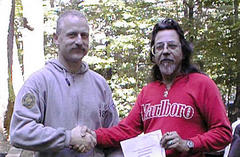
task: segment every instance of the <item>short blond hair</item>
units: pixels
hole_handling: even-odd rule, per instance
[[[56,34],[60,34],[61,32],[61,27],[62,21],[65,17],[70,16],[76,16],[80,18],[85,19],[88,24],[88,22],[86,16],[81,12],[77,10],[68,10],[66,11],[65,11],[61,14],[60,15],[58,19],[57,20]]]

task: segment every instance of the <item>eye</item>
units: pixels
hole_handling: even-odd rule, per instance
[[[82,40],[83,39],[88,39],[89,35],[88,33],[81,33]]]
[[[176,44],[172,43],[168,43],[168,47],[173,50],[174,50],[179,46]]]
[[[67,34],[67,35],[69,38],[73,38],[77,36],[77,33],[72,32],[72,33]]]
[[[155,46],[156,50],[159,51],[163,50],[164,48],[164,44],[159,44]]]

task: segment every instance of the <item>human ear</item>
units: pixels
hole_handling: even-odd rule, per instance
[[[56,45],[60,44],[59,43],[58,40],[58,36],[55,32],[53,35],[53,40]]]

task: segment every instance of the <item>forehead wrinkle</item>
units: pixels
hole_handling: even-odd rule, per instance
[[[60,34],[61,33],[64,26],[65,25],[67,24],[65,23],[64,22],[65,19],[70,17],[75,18],[77,18],[79,20],[83,20],[86,24],[88,28],[88,33],[89,31],[89,25],[87,19],[84,17],[76,15],[72,15],[71,14],[64,16],[59,19],[58,23],[59,25],[58,26],[57,33]]]

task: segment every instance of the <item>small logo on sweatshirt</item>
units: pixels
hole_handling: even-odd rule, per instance
[[[35,103],[36,98],[35,97],[32,93],[28,93],[24,95],[22,99],[22,105],[29,109],[31,109]]]
[[[100,117],[104,118],[108,113],[109,112],[113,112],[115,109],[115,104],[114,103],[110,105],[104,104],[104,102],[101,106],[101,108],[99,110]]]

